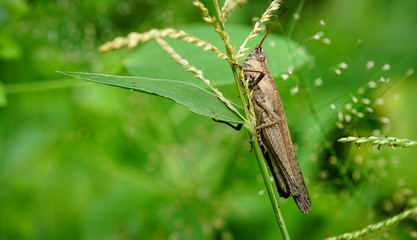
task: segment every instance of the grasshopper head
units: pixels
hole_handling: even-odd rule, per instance
[[[257,45],[253,51],[254,55],[256,59],[257,60],[261,62],[265,62],[266,58],[266,55],[263,49],[260,45]]]

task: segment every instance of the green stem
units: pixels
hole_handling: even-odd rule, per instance
[[[284,219],[279,209],[279,207],[277,199],[274,192],[274,187],[271,181],[269,180],[271,179],[268,170],[268,166],[267,166],[263,156],[262,151],[260,148],[259,144],[255,141],[254,140],[253,144],[255,152],[264,182],[267,190],[270,201],[272,206],[279,226],[283,237],[285,240],[290,239],[290,237],[284,221]]]
[[[250,116],[248,108],[243,92],[241,85],[240,87],[240,82],[239,78],[237,74],[237,71],[235,70],[233,65],[232,64],[230,65],[232,70],[235,81],[235,83],[237,87],[239,93],[239,97],[241,100],[246,117],[246,119],[250,119]]]
[[[295,29],[295,25],[298,20],[298,19],[294,18],[296,17],[291,17],[291,21],[289,25],[288,38],[291,38],[294,30]],[[306,0],[301,0],[299,4],[298,5],[296,12],[296,14],[300,15],[301,12],[303,8],[305,1]]]
[[[221,32],[218,32],[220,35],[225,45],[229,63],[232,71],[239,94],[239,97],[242,103],[244,111],[245,111],[246,119],[250,119],[250,116],[245,98],[243,92],[238,75],[236,71],[234,63],[238,63],[233,55],[233,52],[229,41],[228,40],[228,33],[225,31],[224,20],[222,17],[221,11],[217,0],[214,0],[214,4],[216,9],[217,15],[219,19],[219,24]],[[247,124],[244,125],[249,129],[252,129],[250,128],[252,127]]]
[[[410,216],[415,215],[417,214],[417,207],[415,207],[410,209],[392,217],[378,223],[369,225],[365,228],[361,230],[353,232],[343,234],[335,237],[328,238],[325,240],[341,240],[345,239],[347,240],[356,239],[368,233],[373,232],[380,231],[380,230],[395,226],[396,225],[401,221]]]
[[[343,143],[354,143],[359,145],[365,143],[373,145],[378,145],[379,147],[384,146],[391,146],[392,148],[397,147],[413,147],[417,146],[417,141],[406,139],[402,139],[390,137],[383,138],[372,136],[368,137],[347,137],[338,139],[337,141]]]

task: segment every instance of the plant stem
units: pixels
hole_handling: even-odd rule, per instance
[[[272,206],[279,226],[283,237],[285,240],[290,239],[290,237],[284,221],[284,219],[279,209],[279,207],[277,199],[274,192],[274,187],[270,179],[271,179],[268,170],[268,166],[267,166],[263,156],[262,151],[260,148],[259,144],[255,141],[254,140],[253,144],[255,151],[256,156],[261,172],[267,191]]]
[[[363,229],[358,231],[343,234],[335,237],[328,238],[325,240],[337,240],[348,239],[346,240],[356,239],[368,233],[382,230],[396,225],[401,221],[410,216],[415,215],[417,214],[417,207],[414,207],[399,214],[380,222],[373,224],[369,225]]]
[[[232,46],[230,44],[229,37],[224,25],[224,19],[222,19],[222,14],[217,0],[214,0],[214,4],[216,9],[217,15],[219,19],[217,27],[216,28],[216,24],[213,25],[215,25],[215,29],[220,35],[225,45],[229,63],[235,80],[235,83],[239,93],[239,97],[242,103],[243,108],[245,112],[246,118],[246,119],[250,119],[250,116],[245,98],[243,92],[237,72],[234,64],[237,64],[237,60],[233,54]],[[252,126],[247,122],[245,123],[245,127],[251,131],[252,131]]]
[[[372,136],[368,137],[354,137],[350,136],[352,137],[347,137],[338,139],[337,141],[343,143],[354,143],[358,145],[365,143],[373,145],[378,145],[379,147],[384,146],[391,146],[392,148],[399,147],[405,148],[406,147],[413,147],[417,146],[417,141],[406,139],[402,139],[390,137],[383,138],[379,137]]]

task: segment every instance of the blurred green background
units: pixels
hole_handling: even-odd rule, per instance
[[[281,237],[254,155],[249,153],[249,137],[245,131],[236,132],[227,126],[195,114],[167,99],[97,84],[92,84],[60,75],[54,71],[78,71],[125,75],[131,74],[125,65],[125,60],[132,52],[125,49],[103,54],[97,53],[97,48],[104,42],[133,31],[142,32],[155,28],[180,28],[195,23],[202,23],[198,10],[189,1],[127,0],[55,0],[1,0],[0,5],[0,153],[0,239],[275,239]],[[291,199],[279,201],[290,235],[295,239],[319,239],[359,229],[417,205],[416,150],[370,147],[334,143],[339,137],[373,135],[417,139],[416,117],[417,84],[415,75],[404,77],[417,67],[417,2],[412,0],[392,1],[369,0],[339,1],[322,1],[288,2],[289,10],[280,21],[283,31],[302,46],[314,58],[309,64],[299,69],[286,81],[276,76],[301,167],[312,199],[312,212],[303,216]],[[408,239],[417,237],[417,222],[415,217],[406,219],[393,229],[368,235],[367,238]],[[268,5],[268,1],[252,1],[235,11],[228,22],[252,26],[254,17],[259,17]],[[237,96],[230,73],[231,84],[217,86],[229,97]],[[371,105],[352,101],[362,86]],[[377,81],[381,77],[390,78],[388,83],[369,88],[368,81]],[[320,40],[311,40],[312,36],[322,31],[324,35]],[[365,114],[358,118],[348,105]],[[214,11],[211,1],[204,1],[213,15]],[[293,20],[298,8],[302,9],[297,22]],[[374,60],[375,66],[367,71],[366,64]],[[382,71],[383,64],[389,64],[390,70]],[[268,53],[269,59],[280,53]],[[335,73],[336,68],[342,71],[340,75]],[[326,25],[318,25],[321,19]],[[153,74],[144,72],[143,77]]]

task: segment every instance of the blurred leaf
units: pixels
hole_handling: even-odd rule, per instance
[[[89,210],[84,221],[84,236],[87,239],[104,239],[108,236],[126,237],[126,235],[132,238],[138,238],[142,229],[137,227],[138,222],[140,222],[141,213],[139,208],[141,199],[141,195],[135,192],[123,190],[118,190],[118,191],[110,193],[98,199],[96,203]],[[119,230],[123,228],[123,232]],[[105,217],[110,216],[112,217]]]
[[[126,58],[125,63],[129,72],[133,75],[138,76],[147,76],[153,78],[158,78],[181,79],[190,82],[199,86],[205,86],[202,82],[192,78],[192,74],[181,69],[168,54],[161,49],[155,42],[151,41],[136,49]],[[214,85],[234,84],[234,80],[228,62],[219,59],[215,53],[208,51],[203,51],[201,48],[180,39],[166,39],[176,52],[193,65],[202,70],[206,78],[211,80]],[[275,34],[270,34],[263,45],[264,50],[268,55],[269,66],[272,74],[277,76],[283,73],[287,73],[289,68],[297,69],[305,64],[312,59],[308,53],[296,43],[286,38],[281,37]],[[218,49],[225,53],[224,44],[217,33],[213,31],[213,26],[203,23],[199,24],[186,25],[179,29],[210,43],[218,47]],[[252,30],[249,26],[234,24],[229,24],[227,29],[231,38],[231,43],[235,45],[237,50]],[[247,48],[252,49],[259,43],[263,34],[248,42]],[[241,63],[245,60],[242,58]]]
[[[175,80],[155,79],[140,77],[119,76],[90,73],[67,72],[60,72],[60,73],[86,80],[124,88],[157,95],[170,99],[180,104],[185,106],[192,111],[198,114],[212,118],[229,122],[238,123],[243,123],[243,120],[241,119],[213,94],[197,86],[187,83]],[[236,104],[232,103],[236,109],[242,112],[242,108]]]
[[[11,17],[15,17],[21,14],[24,14],[29,8],[27,3],[23,0],[3,0],[1,4],[0,2],[0,8],[4,8],[7,12],[8,11]]]
[[[6,60],[14,60],[19,58],[22,54],[22,50],[20,46],[9,39],[8,38],[9,36],[5,35],[7,36],[2,35],[1,37],[0,35],[0,58]]]
[[[0,107],[6,106],[7,102],[6,93],[4,86],[2,82],[0,82]]]

